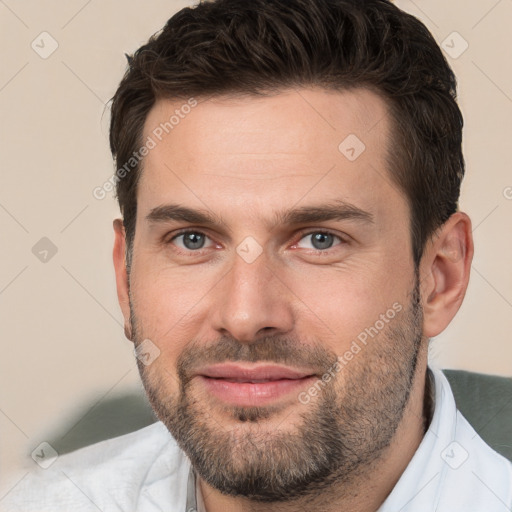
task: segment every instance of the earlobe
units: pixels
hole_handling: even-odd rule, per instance
[[[470,218],[464,213],[456,211],[439,230],[425,252],[421,265],[423,310],[424,318],[424,335],[428,337],[437,336],[447,327],[459,309],[464,298],[469,281],[470,269],[474,251]]]
[[[113,260],[115,271],[118,300],[124,317],[124,328],[125,336],[132,342],[132,338],[130,316],[129,287],[128,276],[126,264],[126,237],[122,219],[115,219],[113,223],[115,238],[113,252]]]

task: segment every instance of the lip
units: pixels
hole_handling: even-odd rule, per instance
[[[237,380],[248,382],[256,380],[273,380],[289,379],[291,380],[300,379],[314,374],[312,372],[304,371],[280,365],[266,364],[252,365],[254,366],[226,363],[209,366],[196,372],[203,376],[214,378]]]
[[[197,372],[196,376],[209,393],[227,404],[242,406],[262,406],[285,398],[295,392],[295,397],[299,390],[318,377],[314,373],[284,366],[267,364],[261,365],[245,365],[226,363],[206,367]]]

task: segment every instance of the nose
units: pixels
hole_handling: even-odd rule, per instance
[[[252,343],[265,336],[286,334],[294,328],[293,299],[293,293],[279,277],[278,271],[270,267],[263,253],[254,261],[249,263],[237,255],[231,269],[217,285],[215,301],[211,318],[213,328],[222,335],[229,335],[235,338],[241,343]]]

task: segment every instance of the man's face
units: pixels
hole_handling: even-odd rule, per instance
[[[196,107],[183,109],[184,102],[159,101],[148,115],[143,140],[152,137],[157,143],[145,158],[144,169],[138,188],[136,229],[130,278],[130,308],[135,345],[152,347],[154,356],[138,365],[153,407],[208,483],[227,493],[244,495],[261,500],[282,500],[305,493],[331,479],[348,478],[379,458],[393,437],[407,403],[421,340],[421,311],[411,249],[409,209],[404,195],[392,184],[386,160],[390,139],[389,119],[384,101],[370,91],[332,92],[302,88],[269,97],[217,98],[201,101]],[[154,135],[155,129],[179,110],[179,121],[160,142]],[[189,209],[203,214],[192,219]]]

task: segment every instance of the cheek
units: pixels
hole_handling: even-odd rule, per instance
[[[141,337],[148,338],[158,346],[165,361],[175,361],[186,345],[190,341],[197,335],[197,322],[195,318],[201,308],[201,302],[215,282],[212,277],[203,272],[184,269],[162,267],[154,271],[155,265],[144,265],[140,259],[132,270],[132,275],[130,284],[132,303]]]
[[[158,411],[162,408],[162,404],[167,403],[171,400],[175,400],[179,393],[179,380],[177,376],[173,365],[171,365],[171,361],[162,354],[159,358],[155,359],[152,363],[147,365],[139,364],[139,370],[145,388],[154,409]]]
[[[316,268],[309,271],[307,280],[297,279],[292,286],[295,294],[303,302],[304,318],[310,318],[298,332],[311,331],[312,335],[324,340],[335,353],[342,354],[361,334],[362,338],[377,322],[377,328],[380,332],[384,325],[388,326],[388,320],[395,317],[398,310],[405,310],[409,300],[410,283],[406,272],[396,273],[385,272],[383,263],[373,264],[366,260],[359,263],[353,261],[346,267],[335,270]]]

